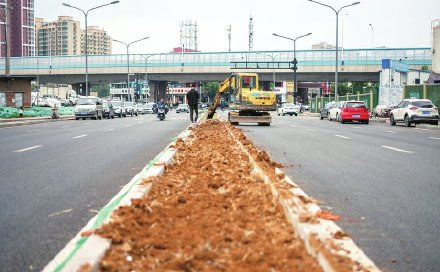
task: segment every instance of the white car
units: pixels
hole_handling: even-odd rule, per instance
[[[338,101],[335,106],[330,109],[327,116],[327,119],[330,121],[334,120],[339,121],[339,117],[340,115],[341,109],[345,103],[345,101]]]
[[[391,111],[390,116],[390,125],[394,126],[398,122],[404,122],[407,127],[410,127],[413,123],[414,125],[418,124],[425,123],[433,125],[438,125],[439,121],[439,112],[437,107],[433,104],[431,100],[427,99],[404,99],[396,108]]]
[[[119,116],[121,119],[121,117],[125,117],[127,116],[127,112],[122,101],[118,100],[112,100],[111,102],[114,108],[115,115]]]
[[[132,116],[134,115],[138,116],[138,108],[136,103],[132,102],[124,102],[124,103],[127,113],[128,114]]]
[[[278,116],[283,115],[289,114],[291,116],[295,115],[296,117],[300,111],[300,108],[296,105],[293,103],[285,103],[278,107]]]

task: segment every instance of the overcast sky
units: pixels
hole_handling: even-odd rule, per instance
[[[310,49],[312,44],[323,42],[335,44],[336,16],[333,10],[305,0],[273,0],[269,1],[253,0],[228,0],[214,1],[188,0],[182,1],[162,0],[158,1],[140,0],[120,0],[120,3],[91,11],[88,18],[88,24],[104,28],[113,39],[129,42],[148,36],[148,40],[130,46],[130,53],[148,53],[169,52],[180,44],[180,22],[188,20],[196,21],[198,25],[198,50],[207,52],[228,50],[228,26],[232,25],[232,51],[246,51],[248,47],[248,30],[250,13],[253,17],[254,39],[253,50],[286,50],[293,49],[293,42],[272,36],[273,33],[293,38],[311,32],[313,34],[297,41],[297,49]],[[373,27],[374,46],[399,47],[432,47],[431,22],[436,19],[440,19],[440,0],[360,0],[361,4],[343,9],[339,14],[340,36],[340,44],[347,48],[370,48],[372,44],[372,33],[370,23]],[[80,11],[63,6],[63,2],[86,10],[113,0],[35,0],[35,16],[43,18],[47,21],[56,20],[57,16],[64,15],[72,16],[81,22],[81,28],[84,28],[84,16]],[[337,9],[356,1],[342,0],[321,0],[320,2],[330,5]],[[125,53],[125,46],[114,43],[112,53]]]

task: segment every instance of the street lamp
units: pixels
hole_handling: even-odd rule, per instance
[[[312,0],[307,0],[309,1],[326,7],[330,8],[335,12],[336,16],[336,46],[335,50],[336,54],[335,69],[335,97],[337,102],[338,84],[338,49],[339,51],[338,45],[339,47],[338,40],[338,16],[340,11],[345,8],[348,7],[355,5],[360,4],[360,2],[355,2],[351,4],[343,6],[338,10],[329,5],[325,4]]]
[[[275,33],[273,33],[273,35],[278,37],[286,39],[291,40],[294,42],[294,59],[292,63],[293,63],[293,68],[292,68],[294,72],[294,102],[296,102],[295,100],[295,96],[297,93],[297,73],[296,75],[297,68],[296,49],[296,41],[297,39],[311,35],[313,33],[308,33],[304,35],[296,37],[295,39],[279,35]]]
[[[148,56],[141,55],[145,60],[145,81],[148,85],[149,84],[148,81],[148,59],[151,57],[158,55],[162,55],[165,53],[159,53],[161,54],[156,54],[146,55]]]
[[[129,96],[129,101],[132,101],[132,95],[129,84],[130,70],[129,53],[129,49],[130,45],[131,45],[138,42],[148,39],[150,37],[144,37],[144,38],[128,43],[123,42],[115,39],[112,40],[115,42],[117,42],[125,45],[126,46],[127,56],[127,85]]]
[[[373,49],[374,47],[374,38],[373,40],[374,36],[374,29],[371,23],[369,25],[371,28],[371,45]]]
[[[260,55],[261,55],[270,57],[272,60],[274,66],[274,59],[278,56],[280,56],[284,54],[284,53],[277,54],[273,56],[268,54],[258,53],[255,54]],[[275,70],[273,67],[273,91],[275,91]]]
[[[83,10],[79,8],[66,3],[63,3],[64,6],[76,9],[82,12],[84,12],[83,13],[85,17],[85,48],[86,66],[86,96],[90,95],[89,94],[88,74],[88,25],[87,20],[88,16],[88,12],[96,9],[110,5],[119,3],[119,1],[112,1],[112,2],[89,9],[86,11]]]

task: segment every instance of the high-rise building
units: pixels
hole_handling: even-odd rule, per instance
[[[6,39],[5,34],[6,9],[8,9],[9,15],[9,20],[10,50],[12,57],[30,56],[34,56],[35,54],[34,6],[34,0],[0,0],[0,36],[1,48],[0,52],[1,56],[5,56],[5,43]]]
[[[108,36],[106,31],[96,26],[88,26],[87,37],[88,35],[88,54],[92,55],[107,54],[112,54],[112,40],[110,36]],[[81,53],[85,55],[85,30],[82,30],[81,45]]]
[[[43,56],[66,55],[77,55],[81,54],[81,36],[80,21],[74,21],[72,17],[68,16],[59,16],[57,20],[58,21],[46,22],[41,18],[37,18],[35,27],[37,35],[37,51],[38,55]]]

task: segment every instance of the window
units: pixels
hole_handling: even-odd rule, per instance
[[[349,102],[346,104],[346,108],[366,108],[365,104],[362,102]]]
[[[18,107],[22,107],[23,105],[23,93],[19,92],[21,93],[15,93],[15,103],[16,105],[14,106]]]
[[[412,104],[413,105],[420,108],[433,108],[434,106],[434,104],[430,101],[413,101]]]
[[[6,96],[4,92],[0,92],[0,107],[6,107]]]
[[[256,86],[256,77],[254,76],[243,76],[242,79],[242,88],[255,88]]]

